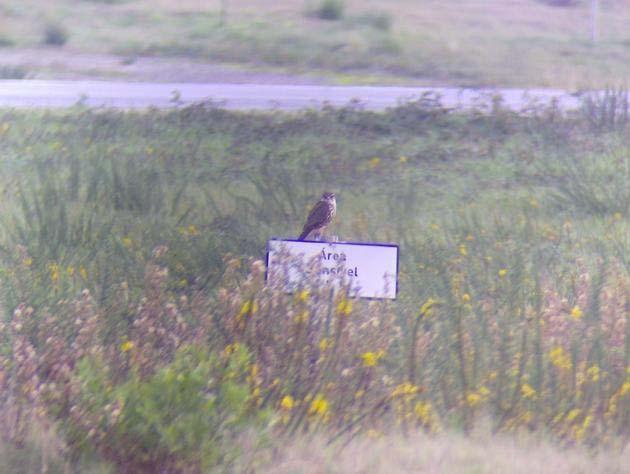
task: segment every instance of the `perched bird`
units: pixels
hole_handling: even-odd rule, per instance
[[[336,213],[336,198],[334,193],[325,191],[320,199],[311,210],[298,240],[305,240],[313,231],[318,237],[322,230],[331,223]]]

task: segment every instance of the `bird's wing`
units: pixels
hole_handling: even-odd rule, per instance
[[[326,224],[330,217],[330,205],[325,201],[318,201],[312,209],[309,214],[304,229],[315,229],[322,226]]]

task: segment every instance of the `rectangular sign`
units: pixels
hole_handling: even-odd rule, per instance
[[[397,294],[398,258],[398,246],[391,244],[376,244],[345,242],[322,242],[272,239],[268,242],[267,265],[269,278],[278,278],[281,273],[286,280],[285,286],[290,290],[304,284],[308,281],[318,278],[320,282],[327,283],[342,282],[349,285],[358,297],[395,299]],[[293,263],[287,264],[288,259]]]

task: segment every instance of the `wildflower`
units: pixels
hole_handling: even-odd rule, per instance
[[[305,303],[306,302],[308,301],[310,294],[309,290],[308,289],[304,289],[298,293],[298,300]]]
[[[51,281],[55,282],[59,280],[59,266],[54,262],[53,262],[49,265],[50,277]]]
[[[312,401],[308,410],[309,415],[315,415],[323,417],[328,413],[329,409],[329,405],[327,401],[322,394],[318,394]]]
[[[562,346],[557,346],[551,349],[549,353],[549,357],[552,364],[557,367],[561,369],[567,369],[565,370],[571,369],[572,363],[569,357],[565,352]]]
[[[369,167],[372,169],[376,169],[374,168],[378,167],[381,162],[381,159],[378,157],[373,157],[369,162]]]
[[[89,277],[88,276],[86,269],[82,266],[80,266],[79,271],[79,273],[84,280],[85,280]]]
[[[534,399],[536,396],[536,390],[528,384],[524,383],[521,387],[521,393],[523,397],[523,398],[530,399]]]
[[[620,392],[619,391],[620,397],[623,397],[630,393],[630,382],[625,382],[622,386]]]
[[[530,206],[534,208],[538,208],[539,207],[539,203],[537,199],[532,197],[529,202]]]
[[[468,293],[464,293],[462,296],[462,300],[466,303],[468,303],[470,300],[471,299],[469,294]]]
[[[241,320],[245,315],[255,314],[257,312],[258,308],[258,303],[255,301],[249,300],[245,302],[244,302],[239,313],[237,317],[237,319]]]
[[[477,392],[483,399],[486,399],[490,393],[489,389],[484,385],[479,388]]]
[[[596,382],[599,380],[600,376],[600,368],[596,365],[594,365],[587,369],[587,375],[591,380],[592,382]]]
[[[131,248],[132,244],[133,243],[131,238],[127,237],[123,237],[125,238],[122,238],[122,242],[123,246],[127,248]]]
[[[422,421],[425,425],[430,423],[431,419],[431,413],[432,407],[430,402],[426,402],[420,401],[415,404],[414,408],[414,412],[417,418]]]
[[[465,244],[460,244],[459,248],[459,252],[461,254],[459,255],[466,256],[468,255],[467,248]]]
[[[343,297],[337,306],[337,312],[341,315],[348,316],[351,314],[352,310],[352,301],[347,299]]]
[[[571,422],[580,414],[580,410],[578,409],[573,409],[567,414],[566,421]]]
[[[405,156],[400,156],[399,161],[403,164],[407,162],[408,160],[409,159]]]
[[[288,411],[292,410],[295,405],[294,399],[289,395],[285,395],[282,399],[280,403],[281,408]]]
[[[319,343],[319,347],[320,351],[325,352],[329,346],[329,342],[327,338],[323,338]]]
[[[72,266],[68,266],[66,270],[66,272],[70,278],[71,277],[74,275],[75,271],[74,267]]]
[[[31,266],[33,262],[32,258],[28,257],[26,257],[23,261],[23,262],[26,267],[30,267]]]
[[[469,393],[466,398],[466,400],[469,406],[474,407],[480,403],[482,399],[480,395],[477,393]]]
[[[421,391],[420,387],[419,387],[408,382],[403,382],[395,387],[390,396],[394,397],[406,395],[413,395]]]
[[[125,353],[131,350],[134,346],[133,342],[129,341],[125,341],[125,342],[121,344],[120,349],[121,352]]]
[[[498,272],[499,277],[503,278],[504,277],[507,275],[507,269],[503,269],[505,268],[501,269]]]
[[[432,315],[435,306],[438,305],[438,301],[430,297],[429,297],[421,307],[419,316],[422,317],[427,316],[427,317]]]
[[[579,320],[582,316],[583,312],[582,311],[578,305],[575,305],[571,311],[570,316],[575,320]]]
[[[308,310],[304,310],[294,318],[295,323],[299,324],[303,324],[307,322],[310,314]]]
[[[374,352],[366,352],[361,355],[361,357],[363,361],[363,366],[366,367],[373,367],[377,365],[379,359],[384,355],[384,351],[380,350],[382,351]]]

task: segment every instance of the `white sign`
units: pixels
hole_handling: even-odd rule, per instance
[[[313,269],[323,282],[343,281],[356,291],[356,295],[361,297],[395,299],[397,294],[398,258],[398,246],[390,244],[375,244],[340,242],[323,242],[288,240],[269,240],[268,245],[267,262],[268,278],[276,278],[283,273],[289,290],[304,283],[305,279],[314,278]],[[287,269],[286,261],[288,257],[297,259],[298,265],[293,264]]]

